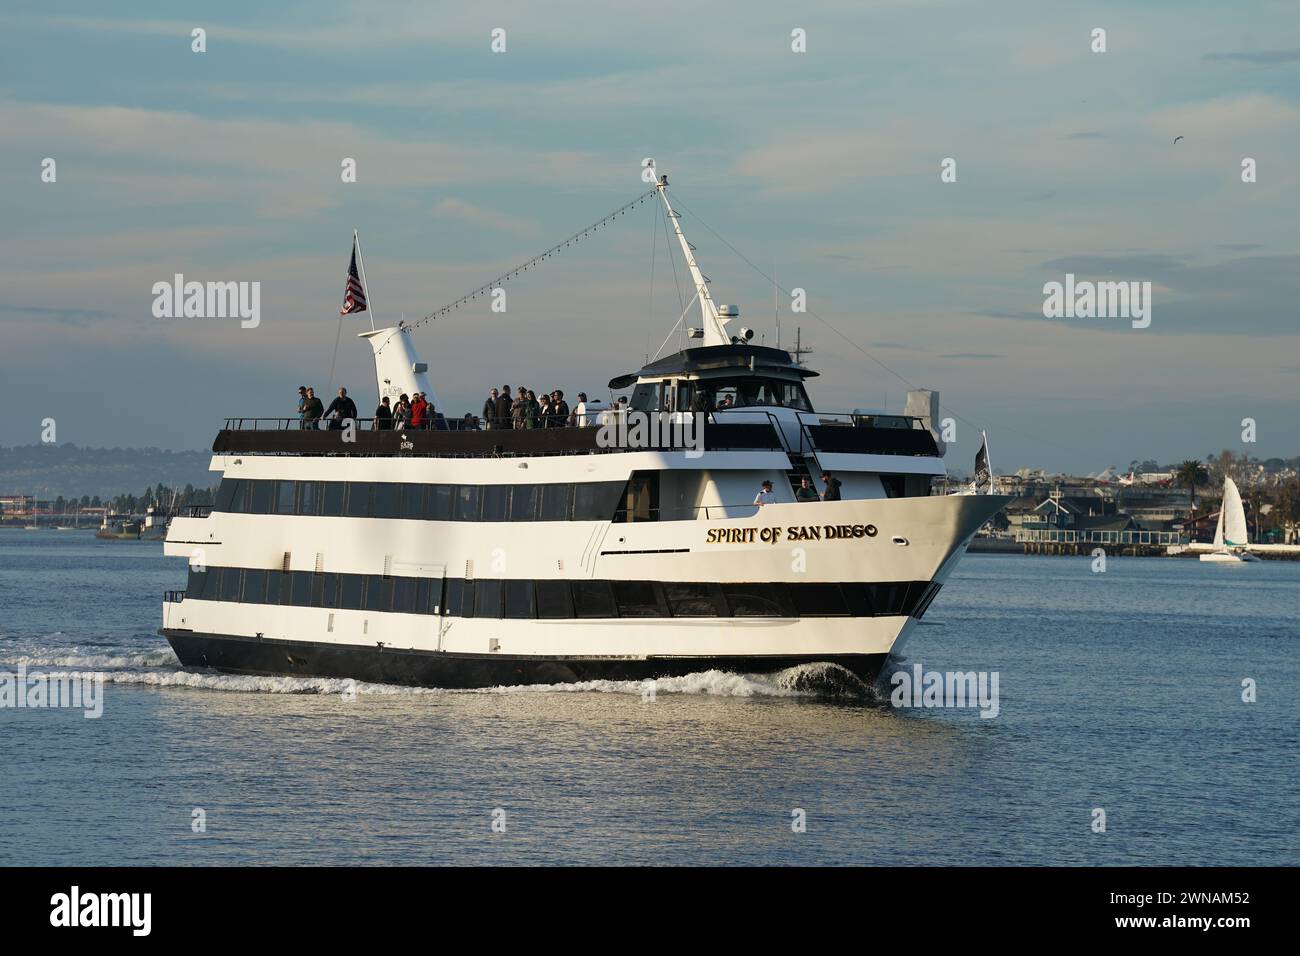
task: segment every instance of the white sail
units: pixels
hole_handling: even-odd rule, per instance
[[[1216,535],[1216,547],[1244,547],[1248,541],[1248,533],[1243,503],[1235,483],[1229,476],[1226,480],[1220,518],[1220,530]]]

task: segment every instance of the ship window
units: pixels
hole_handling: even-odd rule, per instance
[[[446,485],[430,485],[428,489],[425,517],[430,520],[449,520],[451,515],[452,486]]]
[[[609,581],[574,581],[571,586],[577,618],[612,618],[617,616],[613,592]]]
[[[612,519],[621,502],[624,488],[624,482],[591,482],[575,484],[574,489],[573,520],[591,520],[608,521]]]
[[[437,593],[439,582],[426,578],[417,578],[415,582],[415,596],[414,613],[427,614],[433,612],[432,604],[434,599],[433,595]]]
[[[459,616],[461,611],[462,598],[464,587],[464,581],[460,578],[446,578],[445,583],[445,595],[443,603],[443,608],[445,616]]]
[[[549,484],[541,486],[541,506],[539,520],[548,521],[561,520],[568,520],[569,514],[569,496],[570,486],[566,484]]]
[[[242,601],[246,603],[264,603],[266,594],[266,588],[267,570],[247,569],[244,573],[244,578],[242,594]]]
[[[471,618],[475,617],[475,596],[476,582],[473,580],[464,580],[462,584],[460,610],[462,617]]]
[[[415,611],[416,591],[416,580],[412,578],[399,577],[393,579],[393,601],[392,608],[394,612],[403,613],[411,613]]]
[[[536,586],[536,596],[538,614],[539,618],[556,619],[574,618],[573,606],[568,581],[537,581]]]
[[[534,592],[534,582],[530,580],[507,580],[505,584],[505,607],[504,616],[508,618],[531,618],[535,617],[533,604]]]
[[[475,616],[483,618],[500,618],[502,614],[502,581],[498,579],[479,579],[475,585]]]
[[[295,513],[295,481],[281,480],[275,482],[276,489],[275,494],[274,513],[284,515],[290,515]]]
[[[202,598],[206,600],[220,600],[221,573],[221,569],[217,568],[210,568],[206,575],[203,586]]]
[[[907,583],[870,584],[873,603],[876,609],[876,613],[882,615],[903,615],[906,611]]]
[[[407,519],[422,519],[426,516],[424,512],[425,504],[425,485],[408,483],[400,486],[400,517]]]
[[[364,580],[361,575],[351,574],[342,575],[341,586],[339,596],[339,608],[344,609],[358,610],[362,608],[363,587]]]
[[[649,617],[664,616],[667,609],[661,607],[654,582],[642,581],[616,581],[612,585],[620,617]]]
[[[858,583],[847,583],[840,583],[841,593],[850,615],[856,617],[865,617],[874,616],[874,609],[869,591],[870,585]]]
[[[294,606],[302,607],[311,605],[314,573],[306,571],[296,571],[290,573],[291,593],[290,603]]]
[[[473,521],[479,519],[480,493],[479,486],[469,485],[461,485],[456,487],[456,492],[454,500],[454,520],[466,520]]]
[[[339,601],[340,581],[341,575],[333,572],[317,576],[321,579],[321,597],[320,606],[327,608],[337,608]]]
[[[327,575],[314,573],[311,576],[311,581],[310,606],[317,607],[323,607],[327,606],[324,598],[324,586]]]
[[[209,573],[205,570],[196,570],[192,568],[189,570],[186,591],[186,597],[192,599],[201,599],[206,578]]]
[[[345,509],[345,515],[351,517],[368,517],[370,513],[371,486],[369,483],[349,482],[347,498]]]
[[[368,575],[366,579],[366,587],[364,603],[364,609],[371,611],[388,611],[392,606],[393,578],[385,578],[380,575]]]
[[[482,488],[482,521],[502,521],[506,519],[507,501],[509,486],[503,485],[489,485]]]
[[[399,485],[394,483],[384,482],[373,485],[373,501],[372,516],[376,518],[399,518]]]
[[[794,616],[794,612],[783,585],[765,583],[763,584],[723,584],[722,588],[732,616]]]
[[[220,601],[238,601],[240,596],[241,578],[241,570],[237,568],[224,568],[222,575],[221,582]]]
[[[538,495],[538,487],[534,485],[513,485],[511,491],[509,516],[511,521],[533,521],[536,515]]]
[[[849,610],[838,585],[834,583],[802,583],[790,585],[789,589],[796,610],[799,616],[845,616],[849,614]]]
[[[725,612],[725,604],[721,603],[717,585],[703,583],[665,582],[663,586],[671,613],[676,617],[715,617]]]
[[[629,401],[629,407],[634,410],[641,411],[657,411],[663,409],[666,382],[641,382],[636,385]]]
[[[323,488],[320,512],[321,516],[342,516],[345,493],[345,482],[325,482]]]
[[[248,513],[259,514],[266,514],[271,513],[272,497],[274,482],[266,480],[255,480],[251,482],[252,487],[251,502]]]
[[[315,515],[319,513],[321,505],[322,482],[307,481],[298,483],[297,515]]]
[[[783,382],[778,384],[781,391],[781,402],[783,406],[811,412],[812,408],[802,383]]]
[[[214,511],[231,512],[238,510],[235,506],[235,499],[241,484],[239,479],[222,478],[214,504]]]
[[[265,603],[270,604],[280,604],[282,583],[284,576],[282,572],[276,570],[272,570],[267,572]]]

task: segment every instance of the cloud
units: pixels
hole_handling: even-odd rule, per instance
[[[1213,62],[1245,62],[1260,65],[1273,65],[1300,61],[1300,50],[1274,50],[1272,51],[1217,53],[1207,53],[1202,56],[1203,60]]]
[[[456,220],[468,224],[527,238],[541,235],[542,231],[538,223],[497,212],[481,209],[463,200],[448,198],[439,202],[432,211],[435,218]]]

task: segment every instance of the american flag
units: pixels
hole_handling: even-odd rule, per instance
[[[354,237],[354,242],[343,304],[339,314],[344,315],[367,310],[367,302],[364,288],[361,282],[358,271],[356,242]]]

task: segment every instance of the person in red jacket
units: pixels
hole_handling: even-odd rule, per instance
[[[414,429],[424,429],[426,426],[428,411],[428,405],[421,393],[415,393],[412,399],[410,423],[410,427]]]

